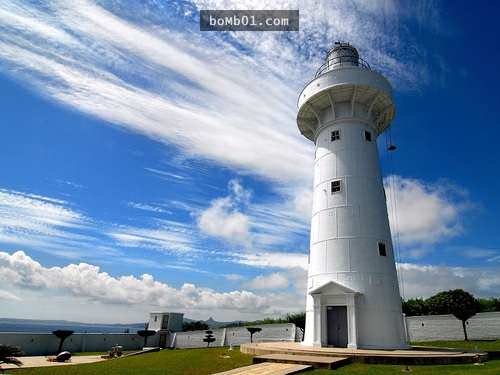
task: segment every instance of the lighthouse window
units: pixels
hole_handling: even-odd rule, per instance
[[[380,242],[378,243],[379,255],[382,256],[387,256],[386,245],[384,243]]]
[[[332,181],[331,186],[331,193],[333,194],[341,191],[341,180],[334,180],[336,181]]]
[[[367,131],[364,131],[365,140],[368,142],[371,142],[372,140],[372,136],[371,132]]]
[[[332,130],[331,136],[331,140],[332,142],[336,140],[339,140],[340,138],[340,131],[338,130],[334,130],[333,132]]]

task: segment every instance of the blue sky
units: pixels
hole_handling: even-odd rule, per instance
[[[0,163],[0,267],[2,316],[108,322],[142,321],[150,310],[182,311],[191,318],[248,319],[303,310],[308,243],[313,145],[300,136],[295,123],[297,95],[321,64],[326,50],[337,40],[347,40],[357,46],[362,57],[392,82],[398,111],[391,135],[399,149],[391,159],[384,150],[385,136],[379,138],[381,161],[389,196],[390,218],[396,199],[397,227],[391,223],[400,245],[399,270],[403,277],[405,297],[427,296],[446,288],[462,287],[480,296],[498,296],[500,281],[500,209],[497,135],[499,122],[498,93],[500,52],[495,48],[498,31],[491,6],[485,2],[471,8],[466,2],[388,1],[302,2],[203,1],[105,2],[36,2],[8,1],[0,3],[0,84],[2,124]],[[269,32],[202,33],[198,31],[198,9],[266,9],[300,9],[300,32],[283,33]]]

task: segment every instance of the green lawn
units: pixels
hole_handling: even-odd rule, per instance
[[[112,375],[190,375],[202,375],[229,370],[234,368],[248,365],[252,363],[252,356],[240,353],[239,348],[230,351],[226,348],[211,348],[207,349],[166,350],[125,358],[115,359],[93,364],[86,364],[70,366],[50,367],[31,369],[9,370],[9,373],[24,375],[53,375],[67,374],[76,375],[95,375],[99,374]]]
[[[432,375],[496,375],[500,374],[500,361],[496,360],[497,361],[490,361],[481,366],[476,366],[472,364],[462,365],[421,366],[410,366],[411,372],[407,374]],[[324,375],[360,374],[379,375],[403,374],[407,373],[402,371],[406,366],[396,365],[379,365],[357,364],[350,364],[352,365],[345,366],[333,371],[321,370],[310,371],[305,374]]]
[[[204,375],[248,365],[252,363],[252,357],[241,353],[238,348],[230,351],[226,348],[212,348],[206,349],[167,350],[126,358],[117,359],[94,364],[33,369],[9,370],[10,373],[21,375],[53,375],[65,374],[78,375],[95,375],[99,374],[112,375],[130,375],[134,374],[147,375]],[[476,366],[472,364],[461,365],[421,366],[410,366],[412,373],[426,375],[433,374],[456,375],[500,375],[500,360],[488,361],[483,366]],[[401,374],[405,366],[399,365],[372,365],[355,363],[333,371],[317,370],[306,373],[315,375],[326,374],[338,375],[347,374]],[[482,350],[498,350],[500,346],[500,341],[492,342],[481,341],[475,342],[451,341],[424,343],[430,345],[463,348],[478,346]]]
[[[452,348],[471,349],[475,350],[477,349],[485,351],[500,351],[500,340],[493,341],[489,341],[483,340],[485,341],[443,341],[421,342],[412,342],[413,345],[431,346],[446,347]]]

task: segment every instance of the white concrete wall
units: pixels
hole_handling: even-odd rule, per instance
[[[67,350],[71,352],[91,352],[96,351],[101,352],[105,352],[110,350],[112,346],[117,345],[123,346],[125,350],[138,350],[143,348],[144,339],[136,334],[114,333],[76,333],[64,340],[63,350]],[[48,333],[26,333],[16,332],[12,333],[6,332],[0,332],[0,344],[19,346],[26,355],[55,355],[58,348],[59,339],[52,334]],[[159,336],[148,337],[148,346],[158,346]]]
[[[156,331],[163,329],[167,329],[174,332],[182,331],[183,319],[183,313],[155,312],[151,312],[148,325],[148,329]]]
[[[437,315],[433,316],[420,316],[406,317],[409,336],[411,341],[457,340],[463,340],[464,336],[461,322],[452,315]],[[489,313],[479,313],[468,321],[467,328],[469,339],[500,339],[500,312],[491,312]]]
[[[263,328],[261,332],[254,334],[253,338],[254,342],[285,341],[295,341],[296,331],[295,325],[290,322],[285,324],[275,324],[257,325],[251,327],[258,327]],[[231,345],[236,346],[250,342],[250,334],[245,327],[235,327],[224,329],[216,329],[212,330],[216,341],[211,344],[211,346],[227,346]],[[175,348],[193,348],[206,347],[208,343],[202,342],[206,335],[205,331],[191,331],[189,332],[180,332],[176,333],[175,344]]]
[[[101,334],[97,333],[76,333],[65,340],[63,349],[72,352],[89,352],[93,351],[104,352],[109,351],[113,345],[122,345],[125,350],[141,350],[145,339],[136,334],[114,333]],[[26,355],[55,355],[60,341],[52,334],[46,333],[0,332],[0,344],[20,346]],[[262,328],[261,332],[254,334],[254,342],[275,341],[295,341],[296,333],[296,326],[290,322],[283,324],[271,324],[254,326]],[[213,329],[213,334],[216,339],[210,346],[235,346],[250,342],[250,335],[245,326],[223,329]],[[208,346],[203,340],[206,335],[205,331],[193,331],[189,332],[178,332],[167,338],[167,347],[184,348],[200,348]],[[159,346],[159,334],[148,338],[148,346]]]

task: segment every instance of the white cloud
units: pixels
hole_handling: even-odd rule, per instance
[[[173,251],[177,251],[183,253],[189,252],[191,253],[196,252],[196,248],[198,237],[189,223],[185,223],[168,220],[155,220],[152,227],[143,227],[119,226],[113,228],[106,232],[107,235],[117,241],[120,245],[128,247],[134,247],[149,248],[154,250]]]
[[[82,214],[70,208],[67,202],[48,197],[20,192],[0,189],[0,241],[16,244],[45,244],[60,241],[67,243],[72,240],[80,240],[86,237],[72,232],[72,230],[88,226],[89,220]]]
[[[461,252],[462,255],[468,258],[474,259],[489,258],[489,260],[494,259],[496,254],[497,255],[499,256],[500,250],[496,249],[490,249],[473,247],[471,248],[464,248]]]
[[[268,275],[259,275],[249,282],[245,284],[248,288],[253,289],[283,289],[288,287],[288,280],[286,276],[282,273],[272,273]]]
[[[404,257],[407,257],[413,259],[420,259],[431,253],[434,250],[430,247],[419,247],[421,248],[416,248],[404,249],[403,254]]]
[[[130,14],[127,6],[98,5],[88,1],[58,2],[45,6],[11,0],[0,4],[2,14],[1,69],[17,79],[21,79],[44,95],[63,104],[162,142],[179,146],[184,155],[209,160],[274,181],[300,183],[311,180],[312,145],[298,134],[295,123],[297,93],[311,77],[334,40],[347,39],[359,47],[363,56],[395,82],[399,88],[419,86],[425,79],[428,70],[421,60],[423,47],[401,24],[407,20],[420,17],[420,8],[412,6],[401,7],[391,0],[378,7],[365,1],[343,2],[307,2],[303,1],[232,3],[205,1],[195,1],[196,7],[225,6],[299,8],[301,13],[301,31],[297,33],[200,33],[192,31],[193,21],[190,17],[178,22],[186,22],[181,31],[173,29],[167,13],[163,22],[147,20],[160,12],[155,2],[144,4],[145,17]],[[192,10],[192,4],[178,2],[172,9]],[[145,25],[155,24],[154,29]]]
[[[4,301],[8,300],[13,301],[21,301],[21,298],[20,298],[16,295],[10,292],[4,290],[0,290],[0,301]]]
[[[147,274],[137,277],[131,275],[117,277],[113,277],[96,266],[84,263],[67,265],[63,267],[45,267],[31,258],[23,252],[19,251],[12,254],[0,252],[0,279],[2,283],[29,289],[39,289],[41,294],[45,291],[58,291],[99,303],[110,304],[144,304],[178,310],[225,310],[258,314],[272,313],[279,311],[285,312],[291,307],[289,297],[283,294],[276,294],[258,295],[245,290],[225,292],[219,292],[187,283],[177,288],[156,280],[152,276]]]
[[[418,244],[430,244],[446,240],[462,233],[462,213],[472,206],[468,203],[465,193],[446,183],[429,184],[415,179],[405,178],[398,176],[388,176],[384,181],[387,197],[389,218],[393,235],[398,233],[402,245],[411,246]],[[397,221],[395,218],[397,212]]]
[[[140,210],[157,213],[164,213],[168,214],[172,212],[157,205],[147,204],[148,203],[133,202],[129,202],[128,201],[127,206]]]
[[[307,270],[307,261],[308,257],[307,254],[286,252],[243,252],[239,253],[234,253],[230,254],[234,262],[250,266],[264,268],[275,268],[286,269],[301,268]]]
[[[245,278],[241,275],[237,274],[226,274],[224,275],[223,275],[226,280],[233,281],[239,281],[244,279]]]
[[[198,226],[201,231],[212,236],[222,238],[231,241],[243,243],[248,240],[249,236],[250,224],[248,216],[245,215],[238,211],[239,203],[248,203],[251,193],[243,188],[239,182],[232,179],[229,183],[230,195],[224,198],[213,200],[208,208],[199,214],[198,221]]]
[[[428,297],[436,293],[441,291],[460,288],[468,291],[472,293],[476,296],[499,296],[500,284],[499,269],[491,268],[455,267],[428,265],[420,265],[408,263],[399,264],[399,272],[402,273],[403,287],[405,294],[405,298],[420,297]]]

